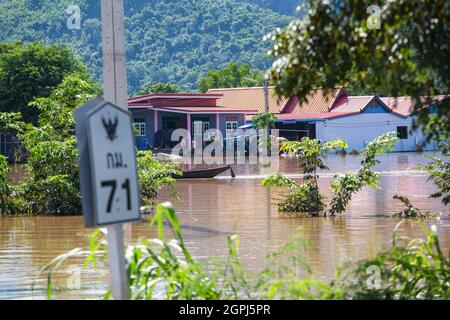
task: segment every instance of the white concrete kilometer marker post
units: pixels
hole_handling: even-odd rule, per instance
[[[129,298],[127,277],[125,267],[125,258],[123,242],[123,223],[140,220],[140,206],[134,136],[131,124],[131,115],[127,110],[127,87],[125,61],[124,11],[123,0],[101,0],[102,24],[103,67],[104,95],[105,100],[98,98],[91,101],[76,110],[76,129],[78,144],[83,212],[86,225],[91,227],[106,226],[108,235],[108,256],[113,299],[124,300]]]

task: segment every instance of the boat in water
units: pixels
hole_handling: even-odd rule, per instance
[[[173,178],[178,179],[202,179],[213,178],[220,174],[229,170],[232,178],[236,176],[233,169],[232,169],[231,165],[225,165],[227,166],[222,166],[210,168],[193,169],[183,170],[181,175],[173,175]]]

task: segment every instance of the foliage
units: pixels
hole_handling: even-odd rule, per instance
[[[269,8],[274,11],[285,15],[289,15],[291,16],[295,15],[297,6],[303,1],[301,0],[281,0],[283,1],[277,0],[241,0],[239,1],[246,2],[256,4],[264,8]]]
[[[347,299],[421,299],[425,300],[434,299],[441,299],[446,300],[450,299],[450,252],[444,253],[440,245],[435,226],[432,226],[431,230],[422,227],[426,235],[425,239],[412,239],[405,245],[400,244],[401,240],[394,232],[392,248],[388,251],[377,254],[375,258],[362,261],[347,274],[342,275],[338,284]],[[380,278],[369,286],[367,282],[371,282],[369,270],[374,270],[374,267],[378,270],[377,274]]]
[[[252,118],[253,127],[256,129],[269,129],[274,127],[277,119],[275,115],[271,113],[267,113],[263,112],[264,113],[259,113]]]
[[[75,137],[71,137],[61,141],[40,141],[34,146],[29,148],[29,156],[27,160],[26,166],[28,173],[28,178],[22,183],[20,195],[30,204],[31,212],[40,214],[65,215],[77,214],[81,213],[81,197],[79,184],[78,161],[78,156]]]
[[[367,144],[362,153],[361,166],[359,170],[355,173],[351,173],[349,172],[342,175],[336,175],[333,179],[331,186],[333,193],[333,199],[331,200],[329,212],[332,216],[344,212],[349,202],[354,194],[360,191],[363,187],[367,186],[373,188],[379,188],[378,180],[380,176],[379,174],[373,171],[374,167],[379,161],[375,159],[377,155],[383,154],[388,151],[392,151],[398,139],[395,132],[389,132],[376,138]]]
[[[165,186],[167,186],[172,189],[172,192],[175,196],[175,182],[174,175],[181,175],[180,167],[179,163],[159,161],[153,158],[151,151],[138,151],[137,156],[137,161],[141,198],[145,206],[153,206],[158,197],[159,190]]]
[[[129,92],[136,92],[144,85],[155,82],[178,84],[182,90],[196,90],[199,77],[206,75],[209,70],[221,68],[233,60],[239,63],[245,63],[260,71],[265,70],[271,63],[266,54],[268,47],[262,40],[264,35],[274,29],[288,24],[290,18],[258,6],[233,0],[217,1],[201,0],[191,1],[143,0],[125,1],[125,25],[127,49],[126,51]],[[67,6],[74,4],[72,0],[16,0],[0,2],[0,42],[12,43],[18,41],[29,42],[62,43],[73,49],[82,59],[95,79],[100,81],[102,74],[101,23],[100,2],[96,0],[79,0],[75,2],[81,9],[81,30],[68,30],[66,20],[69,15],[65,13]]]
[[[380,16],[380,28],[372,28],[367,15],[368,2],[355,0],[333,0],[329,1],[305,1],[300,17],[290,23],[288,27],[278,30],[267,36],[273,46],[270,55],[275,61],[269,72],[279,94],[289,97],[297,94],[303,102],[310,91],[318,87],[331,90],[338,86],[356,82],[363,88],[372,88],[376,93],[391,96],[412,96],[416,104],[415,108],[419,113],[419,121],[422,125],[428,122],[429,109],[422,107],[436,101],[432,98],[438,94],[448,94],[450,86],[450,62],[448,22],[448,0],[396,1],[383,1]],[[450,131],[450,98],[446,98],[440,105],[437,111],[448,135]]]
[[[299,187],[299,184],[295,181],[286,177],[281,174],[277,173],[270,176],[262,180],[261,184],[266,187],[275,186],[279,188],[283,188],[294,189]]]
[[[419,168],[426,170],[430,174],[429,179],[434,183],[438,190],[432,194],[431,194],[430,198],[442,198],[442,203],[447,206],[450,202],[450,164],[449,160],[450,156],[450,149],[448,146],[448,139],[446,146],[442,145],[440,149],[441,149],[441,156],[429,156],[427,157],[430,162],[424,165],[420,165]]]
[[[283,212],[307,212],[311,215],[317,215],[325,210],[324,198],[319,189],[318,182],[318,170],[328,170],[325,161],[328,153],[333,150],[338,151],[348,147],[345,141],[338,139],[324,143],[314,139],[310,139],[305,137],[298,141],[287,142],[282,145],[281,150],[290,153],[299,159],[299,167],[303,175],[303,179],[304,183],[300,185],[294,181],[278,174],[265,178],[262,182],[262,186],[275,186],[282,189],[288,188],[288,194],[278,205],[279,210]],[[359,191],[363,186],[375,187],[379,187],[378,183],[379,175],[372,170],[378,162],[375,157],[388,151],[392,151],[395,144],[398,140],[394,132],[390,132],[376,138],[367,144],[362,153],[361,166],[359,170],[355,173],[348,172],[334,177],[331,186],[333,193],[333,197],[330,203],[329,214],[334,215],[344,212],[353,195]]]
[[[30,44],[26,46],[16,45],[0,55],[0,112],[8,112],[13,111],[21,113],[25,121],[36,123],[39,113],[39,109],[33,108],[28,108],[28,103],[38,97],[48,97],[54,88],[59,85],[67,74],[77,73],[84,79],[88,79],[87,70],[78,58],[67,48],[57,45]]]
[[[39,116],[37,120],[38,126],[34,126],[20,122],[14,114],[8,117],[15,122],[5,125],[9,128],[14,128],[17,132],[21,144],[27,151],[26,167],[27,175],[26,179],[22,182],[17,191],[17,197],[22,198],[28,205],[30,212],[37,214],[79,214],[81,210],[81,199],[79,185],[78,162],[78,156],[74,131],[74,112],[77,107],[99,93],[99,89],[91,80],[84,80],[82,75],[76,74],[71,74],[66,76],[47,98],[39,98],[30,103],[30,107],[39,110]]]
[[[325,198],[320,192],[319,187],[303,184],[289,191],[285,198],[281,200],[278,204],[278,210],[285,215],[289,215],[293,213],[302,213],[306,212],[311,215],[316,216],[320,214],[325,208]]]
[[[1,197],[5,196],[9,196],[11,192],[11,183],[10,179],[8,175],[9,171],[9,166],[5,156],[1,155],[0,156],[0,195]]]
[[[206,93],[209,89],[220,88],[252,87],[261,85],[264,79],[261,73],[256,70],[251,70],[248,64],[239,64],[233,61],[222,68],[217,70],[209,70],[207,76],[199,78],[198,89],[200,93]]]
[[[405,246],[394,233],[392,249],[379,253],[372,259],[359,261],[356,266],[348,265],[339,269],[335,280],[329,283],[325,283],[308,276],[302,279],[298,274],[301,269],[309,275],[313,272],[303,258],[304,252],[311,247],[311,243],[305,242],[299,234],[278,252],[271,253],[268,257],[267,266],[255,276],[251,276],[241,264],[238,256],[239,238],[235,236],[228,236],[228,257],[227,261],[209,259],[197,260],[191,255],[183,240],[180,222],[170,203],[157,206],[151,225],[156,226],[158,238],[153,240],[145,240],[141,244],[129,246],[126,251],[126,264],[130,295],[132,299],[264,299],[449,299],[450,263],[449,256],[442,252],[434,225],[431,231],[425,228],[426,239],[413,239]],[[83,268],[92,264],[96,268],[99,252],[104,259],[107,252],[106,244],[100,236],[100,231],[95,231],[91,238],[88,251],[76,248],[55,258],[41,270],[41,274],[47,274],[47,297],[51,299],[52,289],[51,275],[69,258],[87,256]],[[170,241],[164,240],[164,228],[166,220],[176,238]],[[112,294],[109,290],[103,297],[108,298]],[[370,270],[380,271],[374,274]]]
[[[432,214],[429,212],[424,213],[413,205],[408,198],[398,195],[394,195],[393,198],[401,202],[406,208],[400,212],[395,213],[393,214],[393,218],[402,218],[400,219],[417,218],[424,219],[432,217],[437,216],[437,214]]]
[[[141,87],[138,92],[138,95],[152,94],[165,93],[179,93],[180,89],[178,85],[169,83],[162,83],[157,82],[150,84],[151,85]]]
[[[25,201],[20,198],[14,196],[17,191],[17,186],[13,184],[9,176],[9,165],[7,161],[6,157],[0,154],[0,215],[12,215],[20,212],[26,215],[27,211],[27,207]]]
[[[286,198],[281,201],[278,205],[279,212],[307,212],[311,215],[317,215],[325,209],[324,198],[320,192],[318,184],[318,170],[324,170],[328,169],[324,162],[329,151],[343,149],[348,147],[345,141],[338,139],[324,143],[318,140],[305,137],[298,141],[285,142],[279,150],[285,151],[299,158],[299,167],[303,175],[303,179],[304,183],[300,185],[294,181],[278,174],[263,179],[262,186],[275,186],[279,188],[289,188],[289,192]]]
[[[30,107],[39,109],[38,127],[21,121],[20,113],[4,113],[0,115],[0,127],[16,131],[22,146],[26,149],[27,154],[25,167],[27,174],[24,181],[15,190],[13,199],[21,204],[26,204],[26,210],[21,206],[16,208],[16,213],[30,212],[36,214],[68,215],[81,213],[81,199],[79,179],[78,156],[76,141],[74,134],[74,112],[78,106],[99,94],[99,87],[90,80],[85,80],[78,74],[70,74],[65,77],[61,84],[57,86],[47,98],[39,98],[30,103]],[[174,181],[171,175],[178,172],[177,165],[169,163],[162,163],[152,158],[151,153],[140,152],[138,160],[139,173],[144,204],[149,205],[156,199],[159,189],[166,185],[173,187]]]
[[[11,193],[12,192],[12,188],[10,179],[8,175],[9,171],[9,166],[5,156],[0,154],[0,214],[3,214],[8,211]]]

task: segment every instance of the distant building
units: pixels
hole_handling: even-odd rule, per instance
[[[289,99],[276,97],[272,86],[269,90],[269,110],[277,116],[276,128],[280,130],[280,135],[290,140],[297,140],[303,137],[317,138],[323,141],[328,141],[340,137],[349,143],[349,151],[355,150],[360,151],[371,140],[384,133],[392,131],[396,132],[401,141],[395,145],[395,151],[435,150],[435,145],[431,143],[426,143],[421,130],[412,130],[415,118],[412,114],[414,105],[412,99],[408,97],[388,98],[380,98],[376,96],[350,96],[345,88],[338,88],[329,92],[319,89],[313,91],[308,97],[306,102],[300,103],[296,96]],[[218,104],[227,108],[246,110],[246,119],[249,123],[254,115],[265,110],[264,101],[264,91],[262,87],[250,88],[214,89],[208,91],[209,94],[223,95],[218,101]]]
[[[346,88],[339,88],[326,92],[320,89],[312,91],[305,102],[300,103],[298,97],[286,98],[276,96],[273,87],[269,87],[269,111],[277,117],[276,128],[280,130],[280,135],[290,140],[298,140],[304,137],[315,138],[326,141],[341,137],[349,143],[349,151],[360,151],[370,141],[381,134],[391,131],[397,132],[400,142],[396,144],[395,151],[435,150],[435,146],[432,142],[426,143],[421,130],[412,130],[416,118],[413,114],[413,99],[406,97],[350,96]],[[210,89],[207,94],[150,94],[128,99],[129,109],[133,114],[138,149],[145,149],[151,146],[172,147],[179,141],[171,141],[172,132],[176,129],[190,129],[191,138],[203,134],[209,129],[219,129],[224,137],[243,125],[250,122],[254,115],[265,110],[265,100],[263,87],[248,88]]]
[[[128,99],[128,106],[133,115],[135,129],[137,137],[136,142],[139,149],[146,149],[150,146],[172,147],[178,143],[178,141],[171,141],[171,137],[174,130],[179,129],[190,129],[192,139],[197,135],[203,135],[209,129],[219,129],[225,137],[227,131],[232,131],[245,124],[247,110],[236,109],[229,107],[224,107],[216,102],[223,96],[219,94],[150,94]]]

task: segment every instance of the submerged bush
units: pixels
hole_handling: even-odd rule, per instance
[[[324,198],[321,194],[318,185],[318,171],[328,169],[324,162],[329,152],[347,148],[346,142],[340,139],[333,140],[322,144],[319,140],[311,139],[304,137],[299,141],[287,142],[282,145],[280,150],[285,151],[299,158],[299,168],[302,174],[304,183],[300,184],[279,174],[272,175],[262,181],[262,186],[275,186],[281,189],[288,189],[288,195],[278,203],[278,208],[280,212],[303,212],[312,215],[317,215],[324,211],[325,206],[324,202]]]
[[[450,154],[450,150],[444,150],[441,157],[437,156],[427,157],[430,161],[428,164],[419,166],[419,168],[426,170],[430,174],[429,179],[433,182],[437,189],[437,191],[430,195],[431,198],[441,198],[441,200],[444,205],[448,205],[450,202],[450,160],[449,162]]]
[[[9,171],[9,166],[5,156],[0,154],[0,214],[9,213],[10,207],[12,188],[10,179],[8,175]]]
[[[137,158],[139,181],[142,202],[146,206],[153,206],[158,197],[159,190],[166,186],[170,187],[174,197],[176,194],[174,186],[175,182],[174,175],[181,175],[180,166],[178,163],[170,162],[163,162],[155,159],[151,151],[138,151]]]
[[[376,156],[393,150],[395,144],[399,140],[397,137],[395,132],[388,132],[376,138],[367,144],[362,153],[361,166],[359,170],[355,173],[346,173],[342,175],[338,175],[334,177],[331,186],[333,193],[333,197],[330,204],[329,214],[334,215],[344,212],[349,202],[354,194],[360,191],[363,187],[367,186],[373,188],[379,188],[378,180],[381,176],[379,174],[373,171],[375,165],[380,162],[376,158]]]
[[[282,189],[288,189],[287,196],[278,203],[278,209],[282,212],[305,212],[315,216],[322,213],[326,214],[325,210],[326,206],[324,202],[325,198],[320,192],[318,185],[318,170],[324,170],[328,169],[324,162],[328,153],[333,150],[337,151],[348,147],[345,141],[339,139],[324,143],[317,140],[302,137],[302,141],[288,142],[282,145],[282,149],[299,158],[299,166],[303,175],[304,184],[300,184],[279,174],[272,175],[262,181],[262,186],[275,186]],[[363,150],[360,169],[355,173],[348,172],[334,177],[331,186],[333,193],[333,197],[330,203],[328,213],[334,215],[344,212],[353,195],[358,192],[365,186],[374,187],[379,187],[378,180],[380,176],[372,170],[378,162],[375,158],[376,156],[392,150],[394,145],[398,140],[394,132],[389,132],[378,137],[369,143]]]
[[[75,109],[99,93],[99,88],[93,82],[85,80],[77,74],[71,74],[66,76],[61,84],[46,98],[39,98],[32,102],[30,107],[39,109],[38,127],[21,121],[20,114],[14,113],[3,113],[0,117],[0,127],[15,131],[21,144],[28,151],[25,166],[27,173],[23,182],[16,186],[14,192],[0,189],[1,205],[16,203],[14,213],[22,213],[70,215],[81,213],[81,202],[77,145],[74,130],[75,123],[74,114]],[[170,174],[177,173],[175,164],[161,163],[151,157],[151,153],[139,153],[138,164],[142,198],[145,205],[152,204],[157,197],[158,192],[164,185],[173,185],[174,181]],[[5,175],[0,171],[0,188],[7,186],[1,178]],[[10,209],[3,208],[2,213],[12,213]]]

